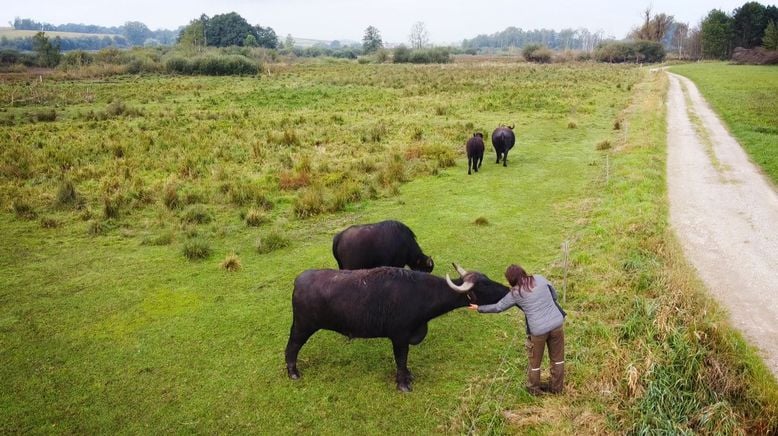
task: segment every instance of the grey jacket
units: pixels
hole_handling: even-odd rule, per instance
[[[495,313],[502,312],[512,307],[517,306],[524,311],[529,334],[537,336],[545,334],[562,326],[564,322],[565,313],[557,303],[557,294],[546,278],[540,275],[533,275],[535,282],[534,288],[530,291],[523,291],[519,293],[518,289],[512,288],[508,294],[495,304],[479,306],[478,311],[482,313]]]

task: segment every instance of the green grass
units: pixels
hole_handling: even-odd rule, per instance
[[[753,161],[761,167],[765,173],[774,183],[778,183],[778,107],[775,103],[775,97],[778,93],[778,69],[770,66],[754,66],[732,65],[721,63],[700,63],[670,67],[671,71],[686,76],[692,80],[714,109],[723,119],[733,134],[748,153]]]
[[[324,64],[276,68],[269,78],[190,78],[120,77],[107,80],[45,83],[36,92],[14,84],[0,86],[3,101],[16,91],[24,102],[7,110],[19,114],[59,101],[62,115],[53,123],[17,122],[0,132],[11,145],[1,162],[0,267],[0,432],[73,433],[121,432],[388,433],[479,432],[582,433],[654,429],[701,430],[694,418],[709,410],[721,422],[749,429],[775,427],[774,381],[718,316],[705,320],[715,309],[673,290],[697,289],[665,271],[687,271],[669,256],[664,179],[664,81],[633,67],[598,66],[452,65],[441,67]],[[562,285],[562,241],[571,240],[571,267],[567,292],[567,394],[535,400],[523,390],[525,354],[521,346],[519,311],[490,316],[459,310],[432,321],[427,339],[410,350],[409,365],[415,376],[413,394],[396,393],[391,347],[387,339],[350,340],[330,332],[318,332],[300,352],[301,381],[286,378],[283,355],[291,319],[290,296],[294,277],[306,268],[334,268],[330,238],[350,224],[397,218],[408,224],[443,276],[452,260],[501,281],[505,266],[516,261]],[[694,382],[676,393],[700,399],[684,409],[651,399],[673,396],[674,371],[660,379],[650,363],[674,365],[688,354],[668,353],[689,343],[717,361],[730,379],[751,387],[734,393]],[[491,152],[477,175],[466,175],[462,147],[473,132],[516,121],[517,143],[507,168],[493,164]],[[293,202],[309,187],[280,189],[279,180],[285,170],[291,181],[309,173],[326,206],[345,191],[342,211],[297,218]],[[142,115],[101,121],[82,121],[77,112],[105,105],[118,96]],[[64,170],[83,204],[68,210],[55,205]],[[189,240],[207,241],[210,257],[190,262],[181,252]],[[268,225],[247,227],[243,212],[254,207],[267,212]],[[198,224],[187,222],[188,205],[204,205],[212,220]],[[121,200],[117,219],[101,219],[104,195]],[[300,145],[278,144],[266,132],[296,130]],[[724,343],[717,348],[684,327],[703,319],[705,337]],[[24,217],[34,211],[61,224],[48,229]],[[710,366],[704,363],[681,374],[705,381]],[[176,181],[176,206],[170,209],[161,190]],[[745,364],[716,351],[736,348],[748,358]],[[241,269],[230,272],[220,266],[233,255]],[[257,238],[272,241],[272,251],[257,246]],[[596,150],[603,140],[610,140],[610,150]],[[610,153],[607,180],[604,153]],[[613,131],[616,118],[626,127]]]

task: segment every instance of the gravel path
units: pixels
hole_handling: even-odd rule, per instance
[[[741,330],[751,343],[759,348],[765,361],[774,374],[778,377],[778,196],[772,186],[749,160],[746,154],[706,103],[694,84],[686,78],[670,73],[670,87],[668,95],[668,184],[671,225],[681,241],[685,253],[712,294],[729,311],[732,325]]]

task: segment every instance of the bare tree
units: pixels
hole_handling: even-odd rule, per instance
[[[677,49],[678,57],[679,59],[683,59],[688,56],[689,32],[689,27],[687,23],[677,23],[677,24],[673,33],[671,43],[673,48]]]
[[[642,40],[647,40],[661,42],[665,37],[674,22],[674,17],[663,13],[657,14],[652,16],[652,11],[651,7],[647,7],[642,13],[643,23],[640,27],[633,29],[629,35],[631,39]]]
[[[411,32],[409,36],[409,40],[411,47],[415,49],[419,49],[423,48],[429,44],[429,35],[427,31],[426,26],[422,21],[417,21],[411,28]]]

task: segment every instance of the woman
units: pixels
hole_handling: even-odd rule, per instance
[[[505,297],[495,304],[479,306],[472,304],[468,307],[472,310],[476,310],[481,313],[499,313],[512,307],[517,306],[524,311],[528,338],[526,345],[529,353],[528,382],[528,388],[529,392],[536,395],[540,393],[540,369],[545,346],[548,345],[551,368],[551,377],[550,390],[553,394],[562,392],[564,384],[564,335],[563,328],[565,313],[557,302],[556,291],[546,278],[541,275],[528,275],[521,266],[513,264],[506,269],[505,276],[511,286],[511,291]]]

